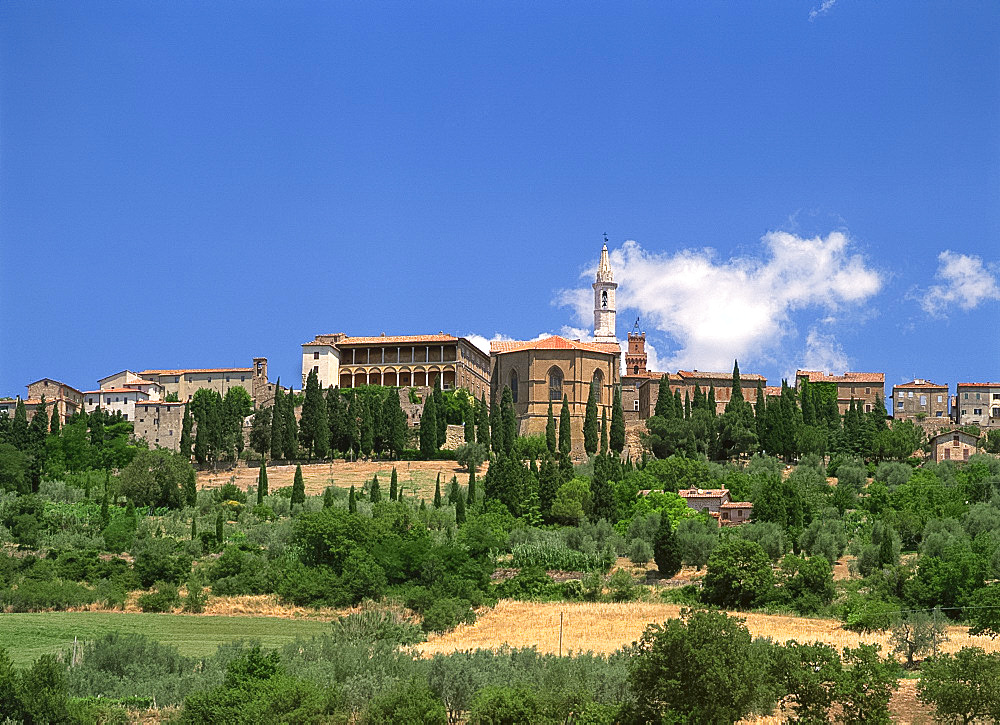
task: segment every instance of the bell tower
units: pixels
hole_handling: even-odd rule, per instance
[[[628,351],[626,355],[626,375],[638,375],[647,373],[647,355],[645,351],[645,332],[640,330],[640,325],[638,317],[632,330],[627,334],[628,344]]]
[[[595,292],[594,331],[595,342],[617,344],[615,329],[615,292],[618,284],[613,281],[613,275],[609,261],[607,245],[607,234],[604,238],[605,243],[603,247],[595,282],[592,286]]]

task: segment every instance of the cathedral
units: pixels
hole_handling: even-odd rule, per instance
[[[590,389],[594,385],[598,406],[598,420],[604,412],[610,425],[615,388],[619,383],[619,370],[621,351],[615,332],[615,295],[617,284],[614,279],[605,242],[594,284],[594,342],[585,342],[554,336],[534,341],[494,341],[491,345],[491,393],[498,397],[506,386],[511,389],[521,435],[544,434],[547,421],[548,407],[551,402],[554,416],[558,419],[564,397],[570,410],[573,450],[574,454],[583,454],[583,426]]]

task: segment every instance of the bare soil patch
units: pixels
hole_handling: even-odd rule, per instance
[[[307,495],[319,495],[329,486],[348,488],[353,485],[359,490],[370,482],[374,476],[378,475],[381,489],[387,493],[392,469],[396,467],[399,484],[404,495],[429,500],[433,498],[437,476],[441,476],[442,490],[454,475],[463,486],[468,483],[468,472],[453,461],[355,461],[335,460],[323,463],[302,464],[304,482]],[[257,484],[259,468],[240,466],[229,470],[199,472],[197,476],[199,488],[217,488],[231,482],[244,490]],[[269,491],[292,485],[296,465],[275,464],[267,466]],[[484,463],[481,470],[477,472],[477,479],[481,480],[489,465]]]

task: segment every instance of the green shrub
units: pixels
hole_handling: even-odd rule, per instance
[[[137,604],[143,612],[152,612],[159,613],[171,611],[180,604],[180,599],[177,586],[171,582],[157,582],[154,591],[141,595],[138,599]]]
[[[551,598],[561,592],[558,587],[550,576],[540,567],[525,567],[516,575],[497,584],[495,591],[497,598],[521,599],[522,600]]]
[[[369,642],[382,642],[400,645],[410,645],[424,641],[426,637],[420,627],[406,614],[398,609],[380,608],[366,608],[361,611],[340,617],[332,622],[333,636],[336,641],[346,643]]]
[[[636,538],[630,543],[628,556],[630,561],[636,565],[646,565],[653,557],[653,552],[652,545],[644,539]]]
[[[29,612],[53,609],[57,611],[87,605],[99,600],[99,592],[87,588],[77,583],[59,580],[42,580],[31,578],[25,578],[18,585],[0,590],[0,608],[12,612]]]
[[[398,723],[419,723],[429,725],[447,725],[448,719],[447,712],[441,699],[435,696],[424,680],[414,678],[407,683],[393,688],[373,699],[369,705],[362,720],[365,725],[394,725]]]
[[[578,601],[583,599],[584,593],[583,586],[580,580],[572,579],[562,583],[562,593],[564,598],[570,601]]]
[[[475,613],[467,601],[454,598],[441,598],[430,605],[423,613],[422,629],[426,632],[442,632],[450,630],[462,623],[471,623],[475,621]]]
[[[542,543],[518,545],[512,548],[511,566],[515,568],[538,567],[547,570],[574,571],[592,571],[607,572],[616,560],[613,551],[606,550],[599,553],[585,553],[574,549],[562,543],[546,542]]]
[[[589,572],[582,578],[581,582],[583,593],[583,597],[588,601],[599,601],[603,593],[604,583],[604,577],[597,572]]]
[[[634,582],[630,574],[622,569],[617,569],[608,580],[608,584],[611,591],[612,598],[618,602],[631,601],[637,597],[637,591]]]
[[[187,591],[183,603],[183,611],[190,613],[200,613],[204,612],[208,597],[205,593],[204,589],[200,580],[195,578],[190,578],[187,584]]]
[[[474,698],[469,716],[469,723],[476,725],[523,724],[527,725],[538,721],[541,713],[536,693],[523,684],[512,686],[502,686],[494,685],[483,688]]]
[[[178,584],[186,580],[191,571],[192,559],[190,555],[178,550],[176,540],[165,538],[153,538],[146,541],[136,556],[134,568],[142,587],[148,587],[158,580]]]

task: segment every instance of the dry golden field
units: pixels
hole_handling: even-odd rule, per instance
[[[377,474],[383,491],[387,493],[392,467],[396,467],[400,485],[405,495],[429,500],[433,498],[437,474],[441,475],[442,489],[454,474],[464,486],[468,481],[468,472],[453,461],[370,461],[348,462],[341,459],[330,462],[302,465],[306,491],[307,495],[319,495],[330,485],[347,488],[353,485],[359,490]],[[198,473],[198,488],[214,488],[222,486],[231,480],[244,490],[251,486],[256,486],[259,468],[240,466],[232,470],[204,471]],[[267,469],[269,491],[292,485],[295,465],[269,465]],[[483,464],[481,471],[477,471],[477,479],[485,474],[489,464]]]
[[[419,647],[425,655],[477,648],[496,648],[504,644],[514,647],[537,647],[541,652],[559,653],[560,614],[563,618],[562,653],[588,651],[610,653],[636,640],[648,624],[661,622],[678,616],[681,607],[673,604],[650,602],[616,603],[537,603],[502,599],[494,609],[484,611],[474,624],[460,626],[450,633],[432,637]],[[866,643],[877,643],[887,652],[888,634],[859,634],[842,629],[838,620],[739,612],[753,636],[769,637],[779,642],[794,639],[800,642],[823,642],[838,648]],[[971,637],[964,627],[949,627],[949,639],[944,646],[945,651],[956,651],[964,646],[978,646],[988,650],[996,650],[996,643],[988,637]]]

